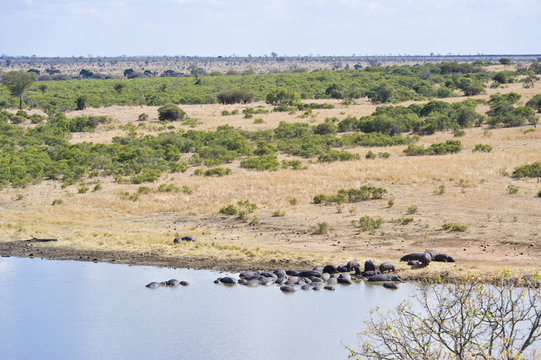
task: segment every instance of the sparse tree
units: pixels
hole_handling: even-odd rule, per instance
[[[75,102],[76,104],[76,110],[83,110],[86,106],[86,97],[83,95],[79,96],[78,96]]]
[[[404,302],[391,312],[383,313],[378,310],[373,310],[361,334],[361,349],[357,351],[350,349],[351,353],[350,358],[374,359],[487,359],[534,359],[539,357],[532,345],[541,339],[541,289],[527,286],[521,288],[513,287],[505,277],[494,285],[485,284],[469,280],[446,285],[432,283],[421,286],[421,293],[413,298],[414,304],[409,301]]]
[[[23,95],[25,90],[35,81],[36,74],[32,72],[18,71],[13,71],[2,74],[2,82],[9,90],[12,96],[15,96],[19,98],[19,109],[22,110]]]
[[[266,96],[266,102],[273,105],[278,106],[291,106],[297,104],[301,100],[301,96],[295,91],[280,87],[271,90]]]

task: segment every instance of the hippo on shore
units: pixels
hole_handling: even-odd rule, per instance
[[[366,260],[364,266],[364,271],[376,271],[377,267],[375,263],[371,260]]]
[[[392,263],[388,262],[385,262],[381,264],[380,263],[379,270],[381,273],[390,272],[395,272],[395,267]]]
[[[450,256],[442,253],[438,253],[434,258],[434,261],[439,262],[455,262],[455,260]]]
[[[323,269],[323,273],[334,274],[338,272],[336,267],[333,265],[326,265]]]
[[[429,252],[425,252],[423,253],[414,253],[408,254],[404,256],[399,260],[402,261],[407,261],[416,260],[418,261],[425,267],[429,265],[430,261],[432,261],[432,257]]]
[[[194,242],[197,240],[194,237],[190,236],[185,236],[181,238],[177,237],[175,237],[173,241],[175,243],[173,244],[181,243],[183,241],[190,241]]]
[[[359,268],[360,268],[360,264],[356,261],[352,261],[354,260],[347,262],[346,266],[349,272],[353,270],[358,267]]]

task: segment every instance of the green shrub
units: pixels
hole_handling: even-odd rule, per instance
[[[411,217],[405,217],[407,218],[402,218],[398,221],[400,225],[406,225],[412,223],[414,219]]]
[[[407,214],[410,215],[417,213],[418,209],[418,206],[416,205],[412,205],[410,206],[409,206],[407,210]]]
[[[369,232],[374,233],[376,229],[380,228],[383,223],[384,223],[384,219],[380,217],[374,218],[371,217],[367,215],[365,215],[359,219],[359,225],[360,231],[365,232]]]
[[[446,190],[445,185],[441,184],[441,186],[440,184],[436,190],[434,190],[434,192],[435,194],[440,195],[444,194]]]
[[[253,123],[256,124],[265,124],[265,121],[261,118],[257,118],[255,119],[254,119]]]
[[[231,216],[236,215],[238,214],[239,210],[237,207],[231,204],[221,208],[219,211],[220,214],[229,215]]]
[[[448,140],[444,143],[439,143],[431,144],[427,149],[421,146],[413,145],[409,145],[407,149],[404,150],[404,153],[409,156],[428,155],[442,155],[450,153],[456,153],[462,151],[462,143],[458,140]]]
[[[515,185],[511,184],[509,185],[508,185],[507,189],[509,194],[514,194],[518,193],[519,189],[519,187]]]
[[[537,197],[541,198],[541,189],[540,189],[537,194]]]
[[[491,152],[493,149],[491,145],[485,144],[476,144],[473,150],[473,152]]]
[[[144,182],[153,182],[159,179],[161,175],[161,171],[157,169],[152,169],[146,168],[142,170],[140,174],[132,176],[131,181],[134,184],[140,184]]]
[[[255,95],[253,91],[245,89],[227,89],[229,90],[224,90],[217,95],[217,99],[223,104],[232,104],[239,103],[246,104],[252,102],[254,99]]]
[[[176,105],[172,104],[167,104],[158,108],[158,112],[159,116],[158,117],[160,121],[181,121],[185,119],[187,115],[181,108]]]
[[[254,169],[262,171],[263,170],[277,170],[279,165],[276,155],[272,154],[265,154],[265,155],[243,159],[239,165],[243,168]]]
[[[527,164],[515,167],[512,176],[515,178],[531,177],[535,177],[540,178],[541,176],[541,162],[535,162],[531,164]]]
[[[344,203],[345,202],[353,203],[357,202],[377,199],[381,199],[387,192],[386,188],[382,188],[366,185],[358,189],[353,188],[348,190],[344,189],[339,190],[336,195],[329,195],[319,194],[314,197],[314,203],[317,204]]]
[[[232,115],[231,112],[228,111],[228,110],[224,110],[221,112],[222,116],[228,116]]]
[[[329,226],[327,222],[320,222],[322,223],[317,223],[316,229],[314,232],[314,234],[319,235],[327,234],[329,230]]]
[[[465,136],[466,133],[465,132],[463,129],[459,129],[455,130],[453,134],[455,138],[456,137],[461,137]]]
[[[152,189],[150,187],[146,186],[140,186],[137,191],[138,194],[148,194],[152,192]]]
[[[272,213],[272,217],[284,217],[286,213],[286,211],[281,209],[278,209],[276,210]]]
[[[366,152],[365,158],[368,159],[374,159],[376,158],[376,154],[374,152],[370,151],[369,150],[367,154]]]
[[[462,224],[456,223],[444,223],[442,226],[443,230],[454,232],[464,232],[467,230],[467,226]]]
[[[290,168],[294,170],[302,170],[308,168],[302,166],[302,162],[299,160],[282,160],[281,165],[282,168],[285,169]]]
[[[391,154],[387,152],[380,152],[377,154],[379,159],[380,158],[386,159],[390,158]]]
[[[138,117],[138,121],[147,121],[149,117],[149,115],[145,113],[140,113]]]
[[[297,205],[298,203],[298,199],[295,197],[293,197],[288,200],[288,201],[290,205]]]
[[[359,159],[359,155],[351,153],[346,151],[341,151],[332,149],[322,153],[318,156],[318,160],[321,162],[347,161]]]
[[[55,199],[54,201],[53,199],[52,206],[58,205],[62,205],[63,204],[63,200],[61,199]]]
[[[158,187],[158,192],[165,192],[169,193],[172,192],[176,193],[180,191],[180,188],[177,186],[173,184],[160,184]]]
[[[88,187],[83,185],[84,186],[82,186],[78,189],[78,193],[81,194],[88,192],[89,188]]]

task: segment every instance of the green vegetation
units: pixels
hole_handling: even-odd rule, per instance
[[[220,209],[219,212],[220,214],[232,216],[238,216],[238,218],[246,219],[248,215],[254,212],[257,207],[256,203],[252,203],[247,200],[239,201],[236,206],[232,204],[230,204]]]
[[[493,149],[491,145],[485,144],[476,144],[473,150],[473,152],[491,152]]]
[[[317,204],[346,203],[344,202],[353,203],[363,201],[378,199],[381,199],[388,191],[384,188],[377,187],[366,185],[358,189],[352,188],[347,190],[343,189],[339,190],[336,195],[329,195],[319,194],[314,197],[314,203]]]
[[[214,168],[208,169],[204,171],[201,169],[196,169],[194,172],[195,175],[213,176],[220,177],[224,176],[229,175],[232,173],[231,169],[227,168],[220,167],[216,167]]]
[[[96,79],[96,74],[84,69],[81,72],[81,79],[54,81],[46,81],[46,91],[30,89],[22,102],[26,102],[42,108],[63,111],[74,109],[77,96],[84,92],[86,99],[86,106],[95,107],[118,105],[133,105],[196,104],[240,102],[250,102],[252,92],[254,101],[268,100],[272,104],[294,104],[302,99],[315,99],[334,98],[353,99],[367,96],[375,103],[384,103],[454,96],[454,90],[460,90],[469,95],[483,90],[484,85],[492,78],[494,74],[484,72],[480,66],[471,64],[442,63],[407,66],[372,66],[361,69],[349,70],[282,73],[225,75],[221,74],[201,75],[197,72],[197,80],[190,76],[180,77],[172,73],[164,73],[162,77],[135,78],[133,72],[124,79]],[[15,106],[15,101],[6,90],[0,90],[0,102],[4,101],[11,106]],[[279,88],[286,89],[283,93]]]
[[[172,104],[168,104],[163,106],[161,106],[158,110],[159,117],[158,115],[158,117],[160,121],[181,121],[185,119],[186,117],[186,113],[176,105]]]
[[[456,223],[445,223],[442,225],[442,229],[447,231],[454,232],[464,232],[467,230],[467,226],[462,224]]]
[[[29,88],[36,78],[36,74],[32,72],[18,71],[13,71],[2,74],[2,82],[8,89],[11,95],[19,99],[19,109],[22,110],[23,100],[23,95],[25,91]]]
[[[534,178],[534,177],[539,178],[541,177],[541,162],[535,162],[531,164],[527,164],[515,167],[512,176],[515,178],[531,177]]]
[[[521,95],[511,92],[512,93],[501,95],[499,94],[491,95],[489,101],[490,109],[487,113],[488,117],[487,123],[492,127],[496,127],[500,125],[507,127],[521,126],[527,123],[535,126],[538,122],[538,118],[535,114],[533,107],[514,106],[520,99]]]
[[[418,206],[416,205],[412,205],[410,206],[409,206],[406,213],[409,215],[411,215],[417,213],[418,209]]]
[[[514,194],[518,193],[519,189],[519,187],[515,185],[511,184],[509,185],[508,185],[507,189],[509,194]]]
[[[323,235],[328,233],[329,230],[329,226],[327,222],[320,222],[322,223],[317,223],[316,229],[313,234],[319,235]]]
[[[286,211],[281,209],[279,209],[275,210],[272,214],[272,217],[284,217],[286,215]]]
[[[358,226],[362,232],[368,232],[373,233],[385,222],[383,218],[379,217],[375,218],[373,218],[367,215],[365,215],[359,219],[359,223]]]
[[[404,150],[404,153],[409,156],[430,155],[441,155],[460,152],[462,149],[462,143],[457,140],[448,140],[444,143],[437,143],[430,145],[427,149],[422,146],[412,145],[408,146],[408,148]]]

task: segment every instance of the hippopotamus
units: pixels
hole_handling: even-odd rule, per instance
[[[277,269],[272,272],[279,278],[286,278],[287,276],[286,272],[282,269]]]
[[[332,277],[330,278],[325,282],[329,285],[336,285],[337,283],[337,278]]]
[[[354,274],[357,275],[361,275],[362,273],[360,266],[353,266],[353,268],[351,268],[355,271]]]
[[[322,275],[322,273],[318,271],[314,270],[305,270],[307,271],[303,271],[299,272],[297,276],[302,277],[321,277]]]
[[[250,280],[245,280],[245,281],[244,285],[247,286],[259,286],[261,283],[259,279],[254,279]]]
[[[304,284],[306,285],[302,285],[301,288],[303,290],[311,290],[312,288],[313,287],[309,284]]]
[[[183,241],[190,241],[194,242],[197,240],[193,237],[191,236],[185,236],[181,238],[177,237],[175,237],[173,241],[175,244],[180,243]]]
[[[330,285],[324,286],[324,289],[327,290],[331,291],[335,291],[335,287]]]
[[[323,273],[321,278],[326,281],[331,277],[331,274],[325,272]]]
[[[259,281],[261,285],[269,286],[275,282],[275,279],[271,277],[261,277]]]
[[[326,265],[323,269],[323,273],[334,274],[338,272],[336,267],[333,265]]]
[[[281,285],[285,283],[286,283],[287,279],[286,277],[279,277],[275,282],[277,285]]]
[[[279,277],[273,273],[267,272],[262,272],[261,271],[260,276],[268,278],[276,279]]]
[[[219,278],[219,281],[224,284],[233,285],[237,283],[237,280],[231,277],[221,277],[223,278]]]
[[[317,282],[312,284],[312,290],[317,291],[321,290],[324,286],[324,283]]]
[[[312,270],[319,271],[319,272],[323,272],[324,267],[322,266],[314,266]]]
[[[381,273],[378,271],[364,271],[363,273],[362,271],[362,276],[366,277],[370,277],[375,275],[379,275]]]
[[[176,279],[172,279],[168,280],[164,283],[168,286],[175,287],[180,285],[180,281]]]
[[[364,271],[376,271],[377,267],[375,263],[371,260],[366,260],[364,266]]]
[[[337,282],[343,284],[352,284],[352,282],[351,275],[348,273],[343,273],[337,278]]]
[[[381,273],[388,272],[395,272],[395,267],[392,263],[388,262],[385,262],[381,264],[380,263],[379,270]]]
[[[321,277],[314,277],[316,276],[308,278],[310,279],[312,283],[318,282],[322,282],[322,283],[326,281],[327,280]]]
[[[183,286],[189,286],[189,282],[185,281],[180,281],[180,285]]]
[[[439,262],[455,262],[455,261],[452,257],[442,253],[440,253],[436,255],[435,256],[433,259],[434,261]]]
[[[250,277],[259,276],[259,272],[254,271],[250,271],[248,270],[249,271],[244,271],[239,274],[240,279],[241,278],[245,278]]]
[[[393,281],[402,281],[400,278],[400,277],[392,275],[386,274],[378,274],[368,278],[368,281],[371,282]]]
[[[351,260],[353,261],[349,261],[346,265],[346,266],[348,270],[348,272],[353,270],[357,267],[361,268],[360,267],[360,264],[358,262]]]
[[[402,261],[418,260],[423,266],[424,267],[428,266],[428,265],[432,259],[432,257],[429,252],[426,252],[422,253],[414,253],[408,254],[404,256],[399,260]]]
[[[286,273],[289,276],[298,276],[299,272],[295,270],[287,270]]]
[[[152,282],[150,283],[146,285],[144,285],[148,288],[156,288],[164,286],[164,283],[154,282]]]
[[[285,285],[287,286],[281,286],[280,289],[282,292],[292,293],[295,292],[295,288],[293,286],[289,286]]]
[[[243,279],[245,278],[240,278],[237,283],[240,285],[246,285],[248,281],[249,280]]]
[[[383,287],[390,289],[398,289],[398,286],[396,284],[392,283],[385,283],[384,282]]]
[[[350,271],[346,265],[340,265],[337,267],[337,271],[340,273],[350,272],[348,271]]]

